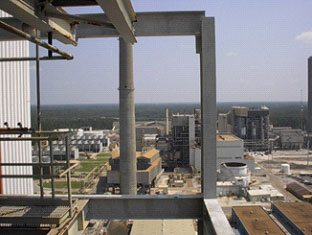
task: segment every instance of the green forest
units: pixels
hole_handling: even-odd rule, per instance
[[[41,114],[42,130],[48,130],[60,128],[78,128],[84,126],[91,126],[95,129],[111,129],[114,121],[118,121],[119,117],[119,108],[118,104],[92,104],[88,105],[45,105],[41,106]],[[232,106],[236,106],[259,107],[264,105],[270,108],[270,122],[275,126],[289,126],[295,128],[304,128],[306,125],[307,103],[303,103],[303,115],[301,111],[301,102],[278,102],[248,103],[244,102],[238,103],[226,102],[226,103],[217,103],[218,113],[225,113],[229,111]],[[169,108],[170,113],[193,113],[195,108],[201,108],[198,103],[164,103],[160,104],[136,104],[136,121],[165,120],[165,108]],[[32,127],[36,127],[36,106],[32,106],[31,112],[32,122]]]

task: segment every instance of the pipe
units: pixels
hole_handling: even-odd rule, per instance
[[[53,149],[52,142],[53,141],[49,140],[50,154],[50,168],[51,174],[50,172],[51,176],[51,185],[52,197],[54,200],[55,196],[55,191],[54,176],[54,160]]]
[[[72,207],[72,197],[71,180],[71,171],[69,170],[67,172],[67,180],[68,198],[70,210],[69,211],[69,215],[72,219],[73,214]],[[66,161],[67,169],[71,169],[70,168],[70,150],[69,143],[70,145],[70,140],[68,136],[67,135],[65,139],[66,149]]]
[[[41,130],[41,118],[40,99],[40,61],[39,50],[39,46],[40,45],[36,44],[36,81],[37,101],[37,128],[40,132]],[[41,144],[41,140],[39,140],[38,143],[39,163],[39,167],[40,175],[43,175],[43,169],[42,165],[41,165],[43,161]],[[44,195],[43,180],[40,176],[39,182],[40,190],[40,196],[42,199]],[[38,134],[38,137],[40,137],[40,134]]]
[[[1,177],[0,180],[0,194],[3,194],[3,182]],[[1,148],[1,141],[0,144],[0,164],[2,163]],[[0,166],[0,175],[2,175],[2,167]]]
[[[75,164],[71,166],[57,176],[60,178],[63,177],[63,176],[73,169],[77,167],[77,166],[80,164],[76,163]]]
[[[48,44],[52,45],[53,41],[53,37],[52,32],[48,32]],[[52,50],[48,50],[48,56],[50,59],[53,55],[53,51]]]
[[[166,117],[164,118],[166,118],[165,122],[165,126],[166,130],[165,128],[166,134],[165,132],[166,136],[169,136],[169,109],[167,108],[166,107],[165,112]]]
[[[66,58],[67,59],[73,59],[73,56],[51,45],[39,39],[12,26],[0,20],[0,28],[2,28],[9,32],[10,32],[19,36],[38,45],[54,52]]]
[[[35,61],[36,59],[36,57],[21,57],[17,58],[0,58],[0,62],[8,62],[25,61]],[[45,57],[40,57],[40,60],[45,60],[43,61],[52,60],[72,60],[70,59],[69,59],[63,56],[54,56],[50,57],[44,56]]]
[[[312,134],[312,57],[309,57],[308,60],[308,108],[307,127],[307,131],[308,135],[311,134]]]
[[[120,184],[121,194],[136,195],[137,191],[137,178],[136,174],[137,170],[136,159],[136,147],[135,124],[135,116],[134,93],[133,65],[133,48],[131,43],[125,42],[123,38],[119,38],[120,54],[120,75],[119,98],[120,133]]]
[[[56,140],[60,140],[60,138],[58,137],[0,137],[0,141],[41,141]]]

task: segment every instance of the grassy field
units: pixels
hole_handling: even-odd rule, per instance
[[[87,173],[91,172],[94,168],[98,167],[102,167],[109,159],[111,155],[111,153],[99,153],[96,157],[96,159],[79,159],[80,163],[80,167],[75,170],[76,171],[81,173],[82,172]],[[55,188],[64,189],[68,188],[65,180],[63,181],[59,181],[55,182]],[[76,182],[72,181],[71,184],[72,189],[80,189],[82,185],[81,182]],[[45,183],[44,182],[44,187],[47,188],[51,188],[51,183],[49,182]]]
[[[80,161],[80,168],[76,169],[77,172],[90,172],[96,167],[100,167],[104,165],[109,159],[111,155],[110,153],[101,153],[96,156],[96,159],[79,159]]]
[[[62,188],[66,189],[67,188],[67,184],[66,181],[59,181],[55,182],[55,188]],[[71,182],[71,185],[72,189],[77,189],[81,188],[81,182]],[[51,188],[51,182],[46,182],[48,183],[44,183],[43,186],[46,188]]]

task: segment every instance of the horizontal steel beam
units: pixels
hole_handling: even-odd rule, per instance
[[[137,42],[134,35],[133,24],[136,20],[136,15],[132,7],[131,1],[129,0],[96,0],[99,5],[105,13],[107,17],[114,26],[119,33],[120,37],[122,37],[125,41],[129,43],[133,43]]]
[[[137,196],[126,196],[122,195],[118,197],[111,196],[106,198],[102,196],[89,198],[87,210],[87,218],[92,219],[194,219],[202,217],[202,200],[201,196],[151,196],[147,195]]]
[[[203,223],[206,234],[229,235],[234,235],[233,231],[219,204],[217,199],[203,199],[203,195],[138,195],[134,196],[128,195],[72,195],[73,199],[88,200],[88,203],[85,209],[87,219],[98,219],[102,220],[107,219],[198,219]],[[2,195],[0,198],[0,205],[16,205],[14,204],[22,205],[35,202],[39,205],[44,202],[48,205],[50,200],[53,205],[66,203],[67,195],[56,195],[55,199],[51,200],[51,196],[45,196],[44,200],[40,199],[39,195],[25,196],[10,196]]]
[[[211,234],[212,230],[214,234],[221,235],[234,235],[234,233],[228,221],[219,204],[217,199],[204,199],[204,214],[206,214],[208,218],[209,219],[203,220],[204,225],[204,229],[206,229],[206,233],[204,234]]]
[[[76,39],[71,26],[69,22],[65,20],[55,19],[46,17],[43,12],[39,12],[39,8],[33,3],[36,1],[14,0],[7,0],[3,1],[0,1],[0,9],[10,14],[14,17],[18,19],[22,22],[44,33],[53,32],[53,37],[58,40],[66,44],[70,44],[77,45]],[[61,12],[64,14],[68,13],[60,9],[56,8],[50,4],[45,4],[44,8],[50,11]]]
[[[97,5],[99,4],[95,1],[97,0],[53,0],[52,3],[53,6],[60,7],[68,7],[85,6],[92,6]]]
[[[205,16],[205,11],[190,11],[188,12],[148,12],[136,13],[137,18],[137,22],[134,23],[135,32],[135,36],[139,37],[144,36],[196,36],[201,34],[201,19]],[[76,24],[76,34],[77,38],[96,38],[115,37],[119,37],[119,33],[115,29],[111,29],[104,26],[88,24]],[[107,23],[108,19],[104,14],[85,14],[81,15],[74,15],[77,17],[87,19],[91,21],[102,22],[103,24]],[[14,18],[2,18],[1,20],[20,29],[22,28],[22,22]],[[0,29],[0,40],[20,40],[20,38],[2,31]],[[42,34],[40,38],[47,38],[47,35]]]
[[[73,59],[73,56],[51,45],[29,34],[24,32],[23,31],[12,26],[0,20],[0,27],[6,30],[11,33],[15,34],[20,37],[36,44],[47,49],[56,53],[68,59]]]
[[[8,62],[25,61],[35,61],[36,59],[36,57],[17,57],[15,58],[10,57],[6,58],[0,58],[0,62]],[[68,58],[61,56],[56,56],[48,57],[50,56],[47,56],[43,57],[39,57],[40,61],[57,60],[69,60]]]

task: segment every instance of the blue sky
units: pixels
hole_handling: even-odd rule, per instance
[[[311,17],[312,1],[305,0],[265,0],[261,1],[251,0],[237,0],[233,1],[219,0],[194,1],[178,0],[167,1],[163,0],[132,0],[135,12],[148,11],[181,11],[202,10],[206,11],[206,16],[214,16],[216,23],[217,94],[218,102],[231,101],[298,101],[302,98],[299,91],[303,90],[303,99],[307,100],[307,58],[312,55],[312,24]],[[75,60],[71,61],[62,61],[42,62],[41,70],[42,84],[42,104],[49,104],[118,103],[119,57],[118,38],[113,38],[100,39],[81,39],[77,47],[63,45],[59,43],[54,44],[75,56]],[[149,38],[137,38],[138,43],[134,45],[134,59],[135,99],[136,103],[174,102],[199,102],[199,57],[195,52],[195,39],[191,37],[151,37]],[[101,12],[100,7],[76,8],[67,9],[70,13]],[[36,103],[35,94],[35,72],[31,72],[32,103]],[[32,62],[31,69],[35,68]]]

